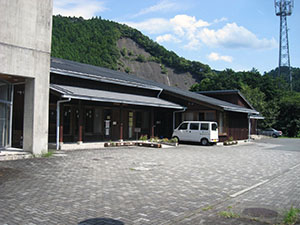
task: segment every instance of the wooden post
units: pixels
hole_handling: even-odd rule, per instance
[[[121,122],[120,125],[120,141],[123,141],[123,122]]]
[[[79,113],[78,128],[78,142],[76,143],[81,144],[83,141],[82,137],[83,135],[83,117],[81,100],[79,100]]]
[[[151,112],[151,138],[154,138],[155,134],[154,133],[154,125],[155,127],[154,122],[154,110],[152,107]]]
[[[120,140],[122,143],[123,139],[123,106],[121,103],[120,108]]]

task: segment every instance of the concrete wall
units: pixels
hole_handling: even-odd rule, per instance
[[[52,25],[52,0],[0,0],[0,73],[15,76],[20,76],[26,78],[25,91],[24,126],[23,148],[36,154],[47,152],[48,136],[48,112],[50,60]]]

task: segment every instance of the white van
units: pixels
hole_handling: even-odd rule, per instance
[[[200,142],[202,146],[203,145],[213,144],[218,142],[218,125],[216,122],[202,121],[183,121],[174,131],[172,137],[176,137],[179,141],[183,141]]]

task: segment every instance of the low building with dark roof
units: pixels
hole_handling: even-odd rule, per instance
[[[51,63],[49,115],[49,141],[57,144],[66,143],[99,142],[111,140],[136,140],[142,135],[164,137],[171,138],[173,129],[183,121],[188,120],[216,121],[219,125],[219,132],[220,140],[225,140],[232,136],[235,140],[247,139],[249,134],[249,116],[260,115],[254,108],[241,105],[200,94],[183,90],[140,78],[126,73],[67,60],[52,58]],[[16,109],[13,114],[18,114],[21,109]],[[22,133],[15,130],[16,135]]]

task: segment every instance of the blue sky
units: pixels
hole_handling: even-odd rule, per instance
[[[213,69],[221,70],[229,68],[239,71],[246,71],[256,68],[262,73],[278,67],[279,43],[279,17],[275,16],[274,0],[184,0],[102,0],[54,0],[53,15],[59,14],[67,16],[81,16],[87,19],[96,16],[100,16],[104,19],[112,20],[136,28],[149,37],[180,56],[207,64]],[[300,50],[299,43],[300,31],[299,27],[300,15],[300,2],[295,0],[295,6],[292,15],[288,17],[289,37],[291,66],[300,68]]]

